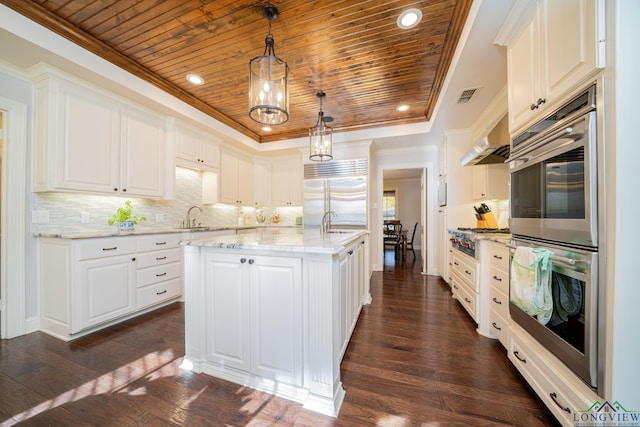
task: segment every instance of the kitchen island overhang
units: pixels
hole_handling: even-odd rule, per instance
[[[345,394],[340,377],[340,363],[362,306],[370,302],[369,279],[368,232],[359,230],[321,235],[318,229],[291,229],[287,230],[259,230],[252,233],[183,242],[185,299],[185,363],[190,369],[302,403],[305,408],[331,416],[337,416]]]

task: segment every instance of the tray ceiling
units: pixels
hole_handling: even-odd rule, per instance
[[[322,89],[327,95],[323,103],[324,115],[334,117],[331,125],[335,131],[342,131],[429,121],[434,109],[470,7],[473,0],[309,1],[305,0],[273,1],[280,14],[272,23],[276,54],[288,63],[290,70],[290,120],[266,132],[248,116],[248,64],[250,59],[263,53],[268,22],[261,13],[264,2],[233,0],[202,1],[198,0],[0,0],[3,4],[139,77],[150,82],[203,112],[259,142],[268,142],[307,136],[309,127],[315,125],[319,104],[315,93]],[[401,30],[396,24],[398,14],[411,7],[421,9],[423,20],[413,29]],[[205,85],[195,86],[186,80],[187,73],[196,73],[205,79]],[[400,103],[412,106],[407,112],[395,111]]]

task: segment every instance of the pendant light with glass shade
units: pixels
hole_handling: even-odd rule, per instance
[[[278,9],[274,6],[268,4],[263,7],[262,14],[268,20],[269,28],[265,41],[265,49],[263,55],[255,57],[249,63],[250,72],[249,81],[249,117],[255,121],[262,124],[272,126],[284,123],[289,119],[288,78],[288,68],[287,63],[276,56],[273,37],[271,33],[271,21],[278,16]]]
[[[327,93],[320,90],[316,95],[320,100],[320,108],[316,125],[309,129],[310,143],[310,160],[322,162],[332,160],[332,128],[326,125],[325,121],[333,121],[330,117],[325,118],[322,108],[322,102]]]

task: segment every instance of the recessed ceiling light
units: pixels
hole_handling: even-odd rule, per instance
[[[401,105],[400,105],[395,109],[399,112],[404,112],[409,110],[410,108],[410,106],[405,104]]]
[[[398,16],[397,23],[398,27],[402,29],[409,29],[415,27],[420,22],[422,18],[422,14],[420,10],[415,8],[411,8],[403,12]]]
[[[204,79],[200,76],[196,74],[188,74],[186,77],[187,81],[189,81],[189,82],[197,85],[201,85],[204,84]]]
[[[268,132],[272,130],[273,129],[269,126],[263,126],[261,129],[266,132]]]

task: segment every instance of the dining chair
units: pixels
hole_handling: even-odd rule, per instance
[[[406,248],[411,250],[413,254],[413,255],[415,259],[414,241],[417,228],[418,224],[418,222],[416,222],[414,226],[413,231],[411,237],[411,239],[406,242]]]
[[[398,222],[390,222],[385,224],[384,247],[390,246],[394,247],[395,254],[397,257],[399,250],[402,246],[402,224]]]

